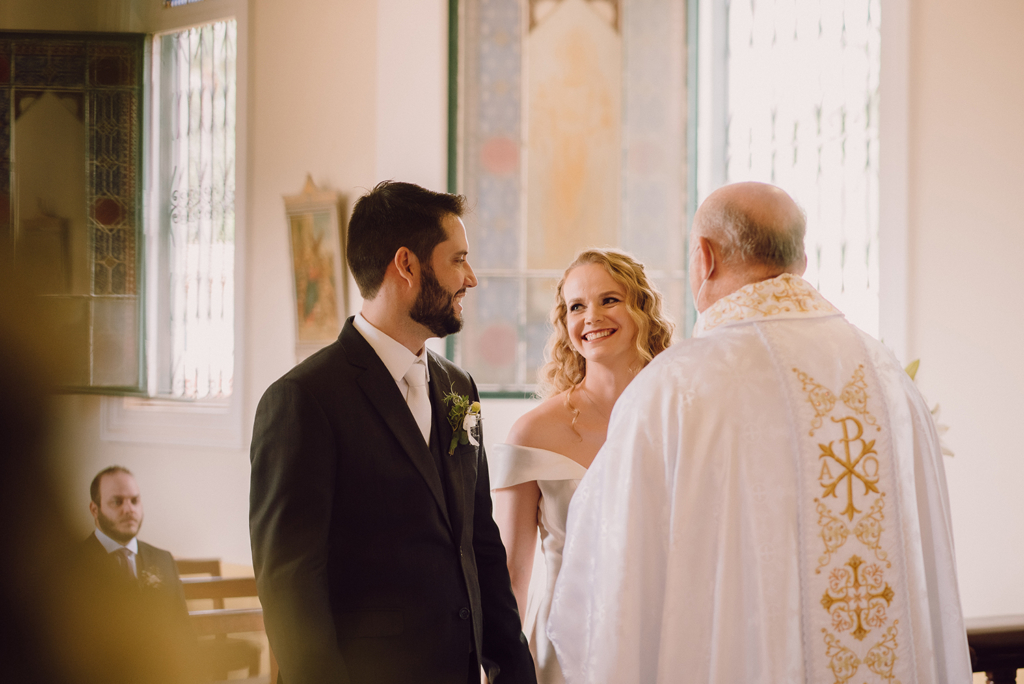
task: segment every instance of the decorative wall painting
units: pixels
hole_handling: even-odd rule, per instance
[[[284,197],[288,220],[293,273],[296,320],[296,360],[301,360],[338,338],[345,317],[348,286],[339,209],[340,193],[319,189],[308,175],[301,194]]]

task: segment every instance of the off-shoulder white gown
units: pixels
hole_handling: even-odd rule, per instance
[[[564,680],[553,646],[547,637],[546,628],[554,586],[561,566],[567,516],[570,500],[587,469],[574,460],[557,453],[541,449],[499,443],[488,451],[491,487],[497,489],[537,480],[540,493],[537,518],[546,577],[541,577],[536,571],[532,577],[523,624],[523,630],[528,639],[537,670],[539,684],[563,684]]]

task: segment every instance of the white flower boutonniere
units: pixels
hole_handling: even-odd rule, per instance
[[[470,402],[468,396],[456,394],[453,389],[444,397],[445,404],[451,407],[448,419],[453,431],[453,436],[450,444],[449,455],[453,455],[457,446],[461,444],[471,444],[475,446],[480,446],[477,437],[481,420],[481,406],[479,402]]]
[[[143,587],[153,589],[158,589],[162,587],[163,581],[159,574],[153,573],[145,570],[140,573],[140,582]]]

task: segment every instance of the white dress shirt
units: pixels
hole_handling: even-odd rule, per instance
[[[372,325],[360,313],[354,317],[353,324],[356,329],[370,345],[384,364],[388,371],[395,381],[404,399],[409,402],[409,385],[404,377],[414,363],[421,360],[426,370],[426,377],[429,384],[429,365],[427,361],[427,352],[425,344],[419,355],[413,354],[406,346],[395,340]],[[429,433],[423,437],[429,444]]]
[[[120,549],[125,548],[129,550],[128,559],[133,575],[138,576],[136,557],[138,553],[138,544],[137,537],[133,537],[127,544],[122,544],[114,540],[97,528],[94,530],[95,536],[108,553],[114,553]]]

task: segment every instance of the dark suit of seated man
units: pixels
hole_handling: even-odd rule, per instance
[[[148,609],[164,612],[171,621],[178,623],[183,633],[189,632],[188,613],[183,590],[173,557],[170,553],[141,541],[137,538],[143,519],[143,507],[139,488],[131,472],[120,466],[111,466],[98,473],[92,482],[90,490],[91,500],[89,507],[95,521],[95,531],[82,544],[83,561],[106,568],[123,580],[128,600],[142,600]]]

